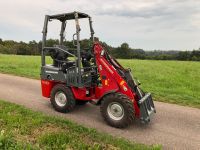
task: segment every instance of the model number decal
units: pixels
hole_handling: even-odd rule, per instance
[[[58,72],[52,71],[44,71],[47,73],[58,74]]]

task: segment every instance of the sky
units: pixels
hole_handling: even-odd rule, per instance
[[[121,43],[126,42],[133,48],[141,48],[145,50],[189,50],[198,49],[200,46],[200,0],[105,0],[107,1],[99,0],[0,0],[0,37],[4,40],[28,41],[33,40],[39,41],[42,37],[41,31],[43,27],[44,17],[47,14],[51,15],[53,14],[77,11],[88,13],[93,19],[93,27],[95,31],[95,35],[101,40],[112,46],[120,46]],[[49,28],[48,38],[58,38],[60,29],[59,22],[52,22]],[[81,38],[89,37],[89,29],[86,21],[81,21]],[[67,22],[66,39],[70,41],[74,30],[74,22]]]

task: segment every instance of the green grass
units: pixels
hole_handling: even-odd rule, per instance
[[[3,150],[12,149],[10,150],[33,149],[56,149],[63,150],[67,149],[82,150],[84,149],[91,150],[114,149],[112,150],[122,149],[127,150],[131,149],[140,150],[161,149],[161,146],[157,145],[151,146],[146,146],[142,144],[138,144],[125,140],[121,138],[115,138],[109,135],[102,133],[97,132],[95,129],[86,128],[82,126],[63,119],[54,117],[46,116],[41,113],[32,111],[21,106],[0,100],[0,149]]]
[[[200,108],[200,62],[182,61],[169,61],[147,60],[119,60],[121,64],[125,67],[131,68],[135,77],[142,83],[141,87],[146,91],[153,93],[155,100],[160,101],[190,106]],[[22,76],[39,79],[40,69],[40,56],[22,56],[4,55],[0,55],[0,72],[12,74]],[[50,59],[47,60],[50,62]]]
[[[120,61],[125,67],[129,67],[133,70],[133,74],[137,77],[137,79],[141,81],[141,87],[146,91],[152,92],[154,96],[157,101],[160,101],[173,103],[195,107],[200,108],[200,63],[198,62],[184,61],[168,61],[148,60],[120,60]]]
[[[39,79],[40,75],[40,67],[41,57],[37,56],[24,56],[8,55],[4,55],[0,54],[0,72],[5,73],[13,74],[15,75],[27,77],[38,79]],[[47,60],[50,62],[50,59]]]

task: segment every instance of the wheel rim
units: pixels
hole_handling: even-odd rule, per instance
[[[65,94],[61,91],[60,91],[56,93],[55,96],[55,101],[57,105],[61,107],[65,106],[67,102],[67,98]]]
[[[109,104],[107,108],[107,111],[110,118],[117,121],[120,120],[124,117],[124,109],[122,105],[119,103],[117,102],[113,102]]]

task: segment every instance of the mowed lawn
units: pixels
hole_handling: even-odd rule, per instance
[[[75,124],[70,121],[56,117],[45,116],[44,114],[37,112],[32,111],[21,106],[0,100],[0,150],[42,150],[40,149],[49,150],[101,150],[105,149],[114,150],[130,150],[128,149],[136,150],[160,150],[162,146],[158,145],[146,146],[145,145],[127,141],[127,140],[121,138],[113,137],[107,134],[98,132],[94,129],[87,128],[80,125]]]
[[[131,68],[134,76],[136,78],[141,82],[141,86],[145,91],[153,93],[154,99],[157,101],[161,101],[180,104],[200,108],[200,62],[182,61],[169,61],[147,60],[118,60],[124,67]],[[39,79],[40,69],[40,56],[24,56],[4,55],[0,55],[0,72],[5,73]],[[52,60],[48,59],[49,63]]]

